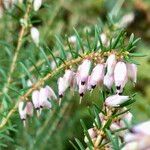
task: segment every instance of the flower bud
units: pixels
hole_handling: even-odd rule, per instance
[[[64,78],[61,77],[59,78],[57,84],[58,82],[58,93],[60,98],[62,98],[64,96],[64,92],[65,92],[68,86],[66,83],[66,80],[65,82]]]
[[[141,123],[135,126],[130,130],[134,133],[135,133],[139,134],[150,135],[150,121],[146,121],[146,122]]]
[[[109,55],[106,62],[107,69],[107,73],[110,77],[111,76],[113,75],[116,63],[117,63],[115,54],[110,54],[112,55]]]
[[[137,66],[134,64],[130,64],[128,63],[126,64],[127,66],[128,78],[131,79],[132,82],[136,83],[137,79]]]
[[[49,96],[49,91],[48,93],[46,88],[41,88],[39,94],[39,95],[40,108],[51,108],[51,104],[48,100]]]
[[[38,11],[42,4],[42,0],[34,0],[33,5],[34,11]]]
[[[85,60],[84,60],[80,66],[78,68],[79,82],[81,82],[82,86],[83,85],[87,82],[90,69],[91,65],[91,61],[87,59]]]
[[[96,85],[102,83],[104,76],[104,64],[97,64],[93,69],[90,77],[89,82],[90,85],[88,85],[92,88],[95,88]]]
[[[39,44],[39,38],[40,34],[37,28],[33,27],[32,27],[30,31],[31,32],[31,36],[33,41],[36,45],[37,47]]]
[[[71,44],[75,44],[77,40],[77,37],[74,35],[73,35],[69,37],[68,40]]]
[[[108,42],[108,39],[105,33],[101,33],[100,36],[102,42],[105,46]]]
[[[105,103],[107,106],[113,107],[117,107],[121,105],[123,103],[129,100],[129,96],[122,96],[115,94],[117,95],[109,96],[110,97],[106,98]]]
[[[33,91],[32,96],[32,100],[34,107],[34,108],[38,110],[40,107],[39,95],[39,91],[38,90],[34,90],[36,91]]]
[[[118,91],[119,90],[120,90],[122,87],[123,89],[127,81],[127,68],[125,63],[123,62],[118,62],[115,67],[114,72],[114,77],[115,85]]]
[[[73,79],[75,74],[72,70],[68,69],[69,70],[65,70],[65,73],[63,77],[66,82],[67,86],[67,87],[71,86],[71,85],[73,81]]]
[[[88,128],[88,133],[91,139],[94,139],[97,135],[94,129],[95,128],[90,128],[89,130]],[[84,140],[86,143],[89,142],[87,137],[85,136]]]
[[[119,24],[118,22],[119,27],[124,28],[126,28],[134,21],[135,17],[135,13],[133,12],[131,13],[129,13],[123,16],[119,22]]]
[[[141,134],[136,134],[138,135],[134,134],[129,134],[131,135],[127,134],[126,133],[125,138],[126,143],[122,150],[148,150],[150,147],[150,136],[145,135]]]
[[[19,102],[18,108],[20,117],[23,121],[24,120],[26,119],[26,114],[27,116],[26,111],[24,106],[24,102],[20,101],[22,102]]]
[[[103,84],[109,89],[111,89],[113,85],[114,81],[114,79],[113,75],[109,76],[111,75],[107,74],[104,76]]]
[[[27,102],[25,109],[27,115],[32,116],[33,116],[33,106],[31,102]]]

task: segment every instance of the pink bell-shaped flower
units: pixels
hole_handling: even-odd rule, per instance
[[[111,89],[113,85],[114,81],[114,76],[112,74],[111,76],[108,74],[107,73],[104,77],[103,84],[109,89]]]
[[[123,103],[129,100],[129,96],[125,96],[119,95],[115,94],[117,95],[108,96],[110,97],[106,98],[105,103],[107,106],[113,107],[117,107],[121,105]]]
[[[26,121],[27,115],[32,116],[33,116],[33,106],[31,102],[27,102],[26,104],[22,101],[20,102],[19,103],[18,108],[20,117],[23,122],[24,126],[26,126]]]
[[[67,83],[66,85],[66,79],[65,81],[63,77],[61,77],[59,78],[57,84],[58,82],[58,93],[60,98],[62,98],[64,95],[64,93],[68,87]]]
[[[91,65],[91,61],[87,59],[85,59],[85,61],[84,59],[82,63],[78,68],[78,74],[77,72],[79,79],[79,83],[80,81],[82,85],[86,84],[86,83],[88,79],[90,69]]]
[[[150,147],[150,121],[146,121],[146,122],[141,123],[137,125],[135,125],[130,131],[132,132],[127,133],[124,137],[124,142],[125,140],[126,144],[123,148],[123,150],[131,150],[129,149],[138,150],[136,149],[143,150],[148,150]]]
[[[34,0],[33,3],[33,5],[34,11],[38,11],[40,8],[42,4],[42,0]]]
[[[25,110],[27,115],[32,116],[33,116],[33,104],[31,102],[27,102],[26,105]]]
[[[108,75],[111,76],[113,75],[116,63],[117,63],[115,54],[110,54],[108,57],[106,62],[107,72]]]
[[[91,75],[90,74],[89,84],[90,88],[93,88],[94,89],[97,84],[101,84],[103,82],[104,74],[104,64],[97,64],[93,69]]]
[[[40,108],[51,108],[51,103],[48,101],[49,93],[48,93],[46,88],[41,88],[39,94],[39,95]]]
[[[66,82],[66,83],[68,87],[71,86],[71,85],[73,81],[72,81],[75,75],[75,74],[72,70],[68,69],[69,70],[65,70],[65,73],[63,77]]]
[[[33,90],[32,96],[32,100],[34,107],[36,110],[40,109],[40,105],[39,96],[39,92],[40,91],[36,90],[34,92]]]
[[[24,102],[21,101],[21,103],[20,101],[18,107],[19,113],[21,120],[25,120],[27,115],[26,112],[25,108],[24,104],[25,106]]]
[[[135,126],[131,129],[133,133],[137,133],[141,134],[150,135],[150,121],[146,121],[146,122],[141,123]]]
[[[40,34],[37,28],[36,27],[32,27],[30,31],[31,33],[31,37],[34,43],[38,46],[39,44],[39,40]]]
[[[122,88],[123,89],[127,81],[127,68],[125,63],[120,61],[120,62],[117,63],[114,70],[114,77],[115,85],[118,91],[119,90]]]
[[[93,129],[95,128],[90,128],[89,130],[88,128],[88,133],[92,141],[94,138],[96,138],[97,134],[95,130]],[[86,143],[90,142],[89,141],[87,137],[85,136],[84,140],[85,142]]]
[[[128,77],[132,82],[136,83],[137,79],[137,65],[128,63],[126,64],[127,66]]]

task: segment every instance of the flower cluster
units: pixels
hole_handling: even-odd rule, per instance
[[[117,107],[124,102],[128,100],[129,100],[129,96],[124,96],[120,95],[123,91],[123,89],[129,78],[130,79],[136,84],[137,68],[135,64],[124,63],[123,59],[118,59],[117,54],[114,53],[116,52],[110,52],[112,53],[108,53],[108,56],[105,63],[104,59],[99,55],[94,54],[95,58],[85,58],[82,62],[77,68],[76,72],[72,69],[69,68],[65,70],[65,72],[63,76],[58,78],[57,85],[58,83],[58,88],[59,104],[61,104],[61,99],[62,99],[64,95],[66,90],[69,88],[73,90],[77,90],[80,96],[80,102],[86,91],[90,91],[96,87],[96,86],[100,86],[102,87],[103,85],[110,89],[115,85],[116,89],[116,95],[111,96],[106,99],[104,104],[110,107]],[[38,90],[33,91],[32,96],[32,100],[34,108],[37,110],[38,114],[40,114],[42,108],[51,108],[51,102],[48,100],[57,99],[57,97],[54,92],[53,89],[48,86],[45,86],[45,87]],[[92,70],[92,68],[93,64],[94,66]],[[21,111],[21,109],[18,110]],[[34,30],[36,29],[31,29]]]
[[[32,104],[31,102],[27,102],[25,105],[23,101],[19,102],[19,106],[18,106],[20,117],[23,120],[24,124],[27,116],[27,115],[32,116],[33,114],[33,107],[35,108],[37,112],[37,116],[39,116],[41,113],[42,109],[46,108],[50,109],[51,107],[51,102],[49,101],[53,100],[57,100],[57,95],[56,97],[55,93],[50,86],[44,86],[46,87],[39,89],[41,90],[37,90],[33,91],[32,96]]]
[[[112,53],[110,53],[105,64],[103,59],[99,59],[97,62],[91,72],[91,75],[90,73],[92,62],[90,59],[86,59],[79,65],[76,73],[71,70],[66,70],[64,76],[65,77],[60,77],[58,80],[58,92],[61,99],[64,94],[64,93],[68,87],[71,87],[75,89],[75,90],[78,89],[78,91],[81,97],[83,97],[83,96],[87,90],[91,90],[95,88],[97,86],[101,86],[103,85],[110,89],[115,85],[116,89],[116,93],[117,95],[110,97],[106,102],[107,105],[113,105],[113,103],[120,103],[129,99],[128,96],[117,96],[123,93],[123,89],[128,80],[129,79],[130,79],[135,83],[136,83],[137,73],[137,65],[133,64],[126,63],[122,60],[117,61],[116,55]]]

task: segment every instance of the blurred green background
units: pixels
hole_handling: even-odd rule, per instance
[[[98,23],[99,17],[105,25],[107,22],[107,17],[110,12],[114,11],[115,6],[118,6],[119,12],[116,16],[121,19],[125,14],[134,13],[134,20],[128,24],[127,29],[128,34],[134,33],[136,37],[141,37],[141,40],[138,44],[136,51],[141,52],[148,56],[135,59],[139,62],[138,69],[138,80],[136,86],[134,87],[129,83],[125,90],[125,94],[131,94],[135,92],[138,93],[136,97],[137,101],[131,107],[131,111],[134,116],[134,123],[150,119],[150,42],[150,0],[93,0],[44,0],[41,9],[36,13],[32,11],[31,18],[31,23],[40,30],[40,43],[46,43],[49,47],[53,48],[56,42],[55,35],[60,35],[65,39],[66,35],[70,36],[74,34],[73,29],[75,27],[81,35],[84,34],[85,30]],[[3,137],[1,140],[7,147],[0,148],[2,149],[15,150],[13,149],[22,150],[49,150],[53,149],[58,150],[68,150],[73,149],[68,140],[74,141],[74,138],[77,137],[83,141],[83,132],[80,123],[80,119],[83,119],[88,127],[92,126],[92,120],[89,115],[87,107],[91,106],[93,102],[100,104],[99,90],[95,89],[91,95],[88,92],[85,96],[81,105],[79,105],[79,97],[77,93],[74,95],[68,91],[63,101],[64,101],[63,105],[60,109],[56,107],[56,110],[44,110],[40,118],[34,117],[29,119],[28,127],[24,128],[20,119],[17,113],[11,118],[9,125],[15,125],[15,131],[6,131],[6,134],[14,140],[6,140]],[[0,91],[2,92],[3,87],[7,79],[7,74],[9,70],[14,52],[14,48],[16,45],[19,29],[20,29],[19,20],[24,13],[20,8],[25,9],[21,6],[16,6],[9,9],[4,9],[3,15],[0,20]],[[44,74],[49,70],[46,63],[41,63],[44,59],[40,51],[36,48],[31,39],[30,32],[27,32],[25,36],[23,45],[17,61],[17,64],[10,87],[22,93],[21,89],[26,86],[25,83],[27,81],[28,77],[22,68],[19,62],[23,62],[28,69],[35,78],[40,78],[33,66],[29,58],[36,64],[38,69]],[[4,104],[6,115],[8,111],[14,104],[17,101],[16,94],[13,90],[9,90],[8,95],[4,93],[0,96],[1,103]],[[54,78],[46,83],[49,84],[57,91],[56,82],[57,77]],[[55,49],[53,52],[57,53]],[[47,55],[49,55],[47,51]]]

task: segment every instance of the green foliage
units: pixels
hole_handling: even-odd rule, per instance
[[[9,10],[5,10],[2,18],[0,18],[1,23],[0,26],[0,47],[1,51],[0,56],[0,115],[0,122],[2,122],[2,118],[7,116],[9,112],[14,106],[17,101],[19,96],[25,94],[30,87],[28,87],[27,82],[29,79],[35,83],[46,75],[54,70],[52,62],[56,68],[70,60],[81,58],[83,54],[87,54],[98,51],[105,52],[115,49],[120,52],[128,51],[129,53],[125,58],[126,61],[140,64],[139,67],[139,82],[135,88],[135,90],[129,85],[125,93],[130,95],[131,91],[141,93],[135,98],[140,100],[135,103],[135,107],[130,110],[135,114],[141,114],[135,122],[139,122],[146,115],[145,119],[150,117],[149,108],[150,90],[149,81],[150,83],[149,72],[149,45],[144,43],[146,42],[141,40],[140,45],[136,46],[140,38],[134,38],[138,36],[133,34],[129,37],[130,31],[127,27],[127,32],[121,29],[117,29],[117,21],[129,11],[124,6],[120,6],[122,1],[120,1],[113,7],[116,2],[112,1],[110,5],[108,1],[99,0],[101,1],[92,0],[82,1],[77,0],[51,1],[45,0],[38,12],[31,10],[28,21],[29,24],[23,37],[21,48],[15,64],[15,68],[11,76],[11,80],[9,84],[7,84],[8,78],[14,55],[15,55],[19,32],[20,32],[20,19],[23,18],[27,8],[27,2],[22,4],[17,4]],[[114,149],[118,150],[121,146],[116,135],[112,138],[112,133],[108,131],[113,117],[118,116],[127,112],[118,112],[108,120],[104,127],[102,127],[101,122],[98,116],[100,112],[105,113],[98,104],[103,102],[107,96],[106,91],[95,89],[90,96],[88,92],[83,99],[83,103],[79,106],[78,101],[79,97],[77,93],[74,96],[69,90],[63,99],[63,103],[60,108],[54,101],[52,111],[43,110],[40,118],[36,118],[36,114],[28,120],[28,124],[26,128],[24,128],[17,112],[14,113],[4,128],[0,130],[0,149],[44,149],[55,148],[56,150],[71,149],[73,144],[74,149],[85,149],[85,146],[82,140],[85,134],[88,138],[89,142],[87,146],[92,149],[93,144],[86,129],[91,128],[93,121],[98,129],[104,129],[114,148]],[[38,28],[40,32],[40,46],[38,47],[34,44],[30,36],[30,26],[32,25]],[[49,80],[45,82],[53,88],[57,94],[57,89],[56,84],[58,75],[62,75],[63,69],[61,71]],[[109,38],[109,43],[107,46],[103,44],[100,35],[102,32],[106,32]],[[72,35],[76,36],[77,40],[76,44],[71,44],[67,39]],[[121,107],[129,105],[136,100],[132,99],[121,105]],[[112,17],[119,12],[121,12],[118,18]],[[90,115],[87,110],[87,106],[93,106],[89,108]],[[108,13],[111,14],[108,18],[106,17]],[[102,21],[97,21],[100,16]],[[125,4],[131,5],[130,1]],[[138,57],[147,56],[143,59]],[[132,5],[130,11],[134,10]],[[137,52],[133,52],[136,48]],[[32,99],[30,95],[28,99]],[[79,122],[82,117],[81,124]],[[77,145],[74,142],[74,137]],[[84,132],[82,132],[82,126]]]

